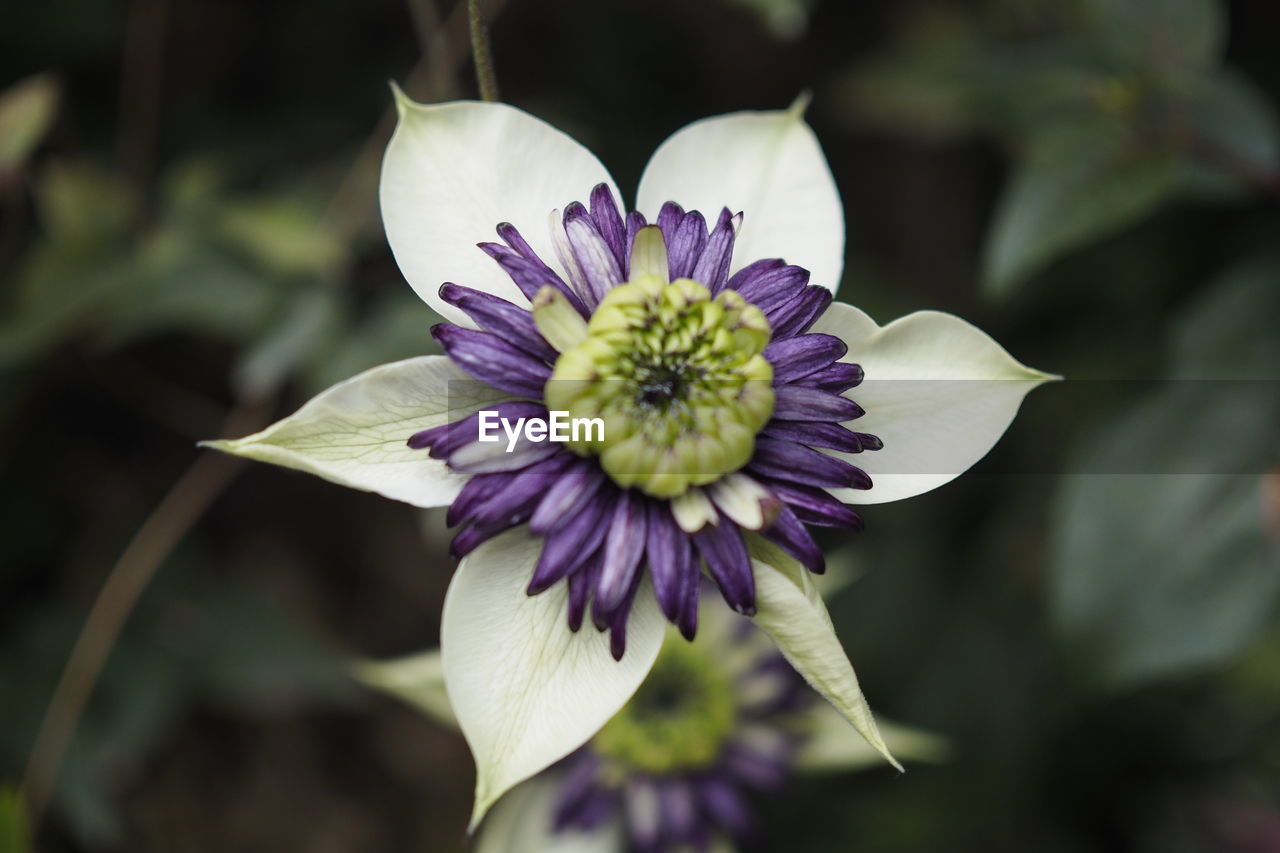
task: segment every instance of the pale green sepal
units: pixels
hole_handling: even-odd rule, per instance
[[[735,240],[730,273],[763,258],[780,258],[811,271],[811,282],[836,291],[842,274],[845,233],[843,211],[839,193],[816,136],[796,108],[773,111],[741,112],[699,120],[677,131],[656,150],[643,172],[637,196],[637,209],[652,222],[666,201],[676,201],[687,210],[698,210],[712,222],[723,208],[745,215]]]
[[[534,597],[525,594],[542,542],[521,527],[486,542],[461,562],[446,596],[442,618],[441,639],[446,687],[455,713],[476,760],[477,778],[472,830],[503,793],[566,756],[591,738],[631,697],[652,667],[663,641],[665,623],[648,579],[638,589],[627,627],[627,651],[620,662],[611,658],[608,635],[586,626],[576,633],[568,629],[566,618],[567,584],[561,583]]]
[[[379,187],[380,207],[388,241],[403,275],[422,299],[448,320],[472,329],[476,325],[465,313],[441,299],[438,288],[446,281],[455,282],[524,305],[529,302],[506,273],[476,244],[497,240],[496,227],[505,221],[514,225],[539,257],[563,277],[547,222],[549,212],[575,201],[586,201],[595,185],[605,183],[618,199],[617,191],[605,167],[582,145],[542,120],[508,104],[465,101],[418,105],[394,89],[399,121],[384,156]]]
[[[852,736],[848,722],[843,715],[828,703],[817,703],[807,712],[805,721],[807,737],[796,756],[796,769],[813,773],[851,771],[877,766],[882,762],[881,754],[864,739]],[[930,733],[882,720],[879,724],[881,734],[890,751],[901,759],[934,762],[944,761],[950,750],[944,738]]]
[[[442,355],[416,357],[373,368],[323,391],[292,415],[255,434],[242,438],[202,442],[201,446],[310,473],[336,483],[424,507],[449,505],[465,483],[468,476],[450,471],[442,460],[431,459],[425,450],[410,450],[406,440],[418,431],[466,417],[478,409],[509,399],[509,395],[477,382]]]
[[[1009,427],[1026,395],[1039,385],[1060,378],[1022,365],[982,330],[953,315],[934,311],[913,312],[882,327],[863,312],[844,303],[834,303],[810,330],[840,337],[849,347],[842,361],[861,364],[866,379],[845,395],[867,410],[864,416],[847,424],[853,429],[880,437],[883,449],[853,454],[831,452],[868,472],[874,484],[870,490],[839,489],[832,492],[839,500],[856,504],[883,503],[924,493],[952,480],[985,456]]]
[[[593,830],[585,831],[570,828],[555,833],[553,826],[554,810],[561,780],[557,776],[549,775],[524,782],[511,791],[496,804],[477,835],[473,853],[624,853],[626,846],[622,823],[614,818]]]
[[[630,275],[633,280],[647,275],[656,277],[663,284],[669,283],[669,265],[667,249],[661,229],[654,224],[639,229],[635,235],[630,261]]]
[[[430,650],[421,653],[387,661],[362,660],[352,666],[352,675],[366,685],[394,696],[406,702],[438,722],[455,729],[458,725],[445,689],[442,660],[439,650]]]
[[[882,757],[899,770],[904,769],[890,752],[878,728],[859,685],[852,666],[837,637],[825,605],[804,568],[773,545],[755,535],[748,537],[755,579],[757,610],[754,622],[771,636],[781,652],[806,681],[825,698]]]
[[[546,285],[537,293],[533,302],[532,312],[536,327],[545,340],[558,352],[564,352],[582,343],[587,337],[587,323],[559,289],[551,285]]]

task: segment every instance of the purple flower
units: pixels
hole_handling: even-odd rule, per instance
[[[788,661],[887,758],[885,747],[809,574],[823,569],[811,526],[861,527],[853,505],[918,495],[952,479],[984,455],[1009,425],[1027,391],[1052,377],[1021,365],[985,334],[952,315],[924,311],[881,327],[858,309],[831,300],[843,272],[844,224],[839,192],[802,110],[735,114],[697,121],[663,142],[647,166],[631,213],[599,160],[568,136],[514,107],[489,103],[414,104],[397,92],[401,121],[384,157],[380,200],[389,243],[410,285],[448,321],[433,330],[445,353],[377,367],[325,391],[293,415],[255,435],[210,445],[424,507],[447,506],[459,563],[442,616],[443,677],[478,764],[476,819],[506,790],[576,750],[614,714],[641,683],[662,646],[666,621],[693,638],[704,571],[730,606],[768,632]]]

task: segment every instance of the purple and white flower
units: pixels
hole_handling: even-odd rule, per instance
[[[766,835],[753,813],[764,796],[780,796],[795,775],[845,772],[880,765],[879,753],[851,731],[845,719],[811,690],[766,636],[745,619],[704,600],[705,627],[693,642],[684,642],[672,629],[652,670],[635,695],[583,748],[506,794],[489,814],[476,839],[475,853],[547,853],[569,851],[604,853],[678,853],[682,851],[729,851]],[[397,660],[361,664],[356,674],[369,685],[399,697],[445,725],[456,726],[443,685],[438,652],[429,652]],[[937,760],[945,755],[945,745],[937,736],[886,723],[883,734],[894,752],[906,759]]]
[[[505,791],[575,751],[611,718],[641,683],[661,649],[667,621],[693,638],[704,570],[732,608],[753,618],[801,675],[892,762],[809,573],[822,570],[822,556],[807,526],[861,527],[849,504],[883,503],[928,491],[965,471],[994,445],[1031,389],[1053,377],[1021,365],[983,332],[948,313],[918,312],[881,327],[858,309],[831,300],[843,267],[844,225],[840,198],[822,152],[800,109],[727,115],[695,122],[663,142],[646,167],[631,213],[599,160],[570,137],[517,108],[491,103],[415,104],[397,92],[400,122],[384,159],[380,203],[391,248],[410,285],[449,322],[433,329],[446,353],[381,366],[335,386],[261,433],[211,446],[424,507],[448,506],[459,564],[444,605],[441,645],[450,698],[478,763],[476,819]],[[478,442],[481,410],[512,418],[546,418],[551,410],[601,418],[606,429],[600,441]],[[598,630],[578,630],[588,615]]]

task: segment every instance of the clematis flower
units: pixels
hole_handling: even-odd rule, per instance
[[[1022,366],[982,331],[951,315],[921,311],[881,327],[857,308],[831,300],[842,273],[844,226],[840,198],[821,150],[800,109],[727,115],[695,122],[662,143],[643,173],[634,210],[625,213],[610,175],[588,150],[547,124],[509,105],[467,102],[419,105],[397,92],[400,121],[382,164],[381,207],[389,241],[400,268],[420,296],[449,322],[432,329],[446,354],[382,365],[325,391],[293,415],[257,434],[211,445],[423,507],[448,506],[460,562],[445,600],[441,645],[450,697],[478,764],[476,819],[505,791],[577,749],[617,712],[652,667],[669,621],[693,638],[704,570],[730,607],[754,619],[798,671],[892,762],[810,576],[824,567],[809,526],[862,527],[852,505],[908,498],[947,482],[981,458],[1008,427],[1026,393],[1052,376]],[[480,440],[486,418],[544,423],[553,410],[604,427],[552,441],[526,430],[508,442]],[[597,631],[580,629],[588,614]]]
[[[820,700],[765,635],[743,617],[703,602],[706,625],[693,642],[685,642],[672,628],[650,673],[635,695],[582,749],[502,797],[483,825],[475,843],[476,853],[547,853],[574,849],[602,853],[672,853],[696,850],[727,851],[761,836],[753,808],[765,796],[779,796],[795,774],[844,772],[874,766],[881,760],[875,750],[854,734],[831,705]],[[438,721],[456,727],[443,686],[438,651],[395,660],[361,664],[356,674],[369,685],[401,698]],[[935,736],[900,726],[885,725],[885,737],[900,756],[935,761],[945,754],[945,744]]]

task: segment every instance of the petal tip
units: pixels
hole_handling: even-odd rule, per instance
[[[813,95],[812,90],[806,89],[800,92],[786,111],[787,114],[796,120],[803,121],[805,114],[813,99]]]

